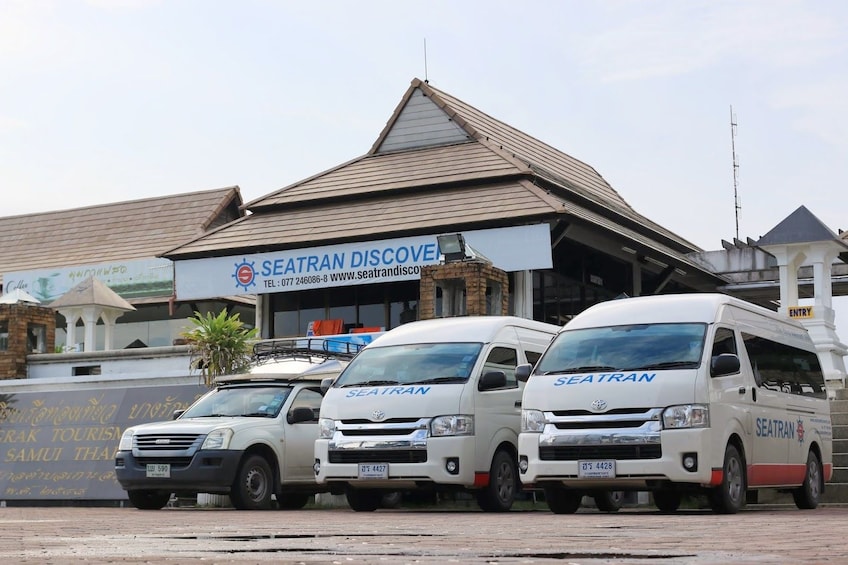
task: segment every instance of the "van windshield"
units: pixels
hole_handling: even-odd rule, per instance
[[[368,348],[360,352],[337,379],[335,386],[342,387],[402,385],[433,383],[463,383],[469,378],[482,348],[482,343],[427,343]]]
[[[696,368],[700,365],[703,355],[706,325],[701,323],[676,323],[672,324],[639,324],[563,331],[555,338],[536,366],[534,374],[606,372],[634,370]]]
[[[291,387],[280,387],[234,386],[216,389],[200,399],[182,414],[181,419],[208,417],[238,416],[275,418],[291,391]]]

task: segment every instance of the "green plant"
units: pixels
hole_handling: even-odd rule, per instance
[[[194,327],[180,334],[188,343],[191,356],[190,369],[199,370],[203,381],[208,386],[212,386],[216,377],[223,375],[245,372],[249,368],[251,341],[257,336],[258,328],[247,328],[239,318],[238,312],[229,316],[226,310],[222,310],[217,316],[209,312],[204,316],[198,312],[189,320]]]

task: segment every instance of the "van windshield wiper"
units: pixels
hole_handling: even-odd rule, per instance
[[[466,377],[456,376],[442,376],[440,377],[435,377],[414,382],[409,384],[432,384],[455,383],[461,383],[466,381],[468,379]]]
[[[699,365],[699,361],[672,361],[668,362],[663,362],[646,365],[632,368],[633,369],[624,369],[627,370],[669,369],[680,368],[695,368]]]
[[[357,387],[380,386],[384,386],[401,384],[396,380],[373,380],[369,381],[350,383],[344,383],[338,386],[341,388]]]
[[[572,367],[556,370],[545,371],[542,375],[555,374],[560,374],[581,373],[597,371],[612,371],[618,369],[615,367],[604,365],[584,365],[586,366]]]

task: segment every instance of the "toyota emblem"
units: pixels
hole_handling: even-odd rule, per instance
[[[382,410],[377,409],[372,412],[372,419],[375,421],[382,421],[386,416],[385,412]]]
[[[606,410],[607,406],[607,401],[600,399],[592,401],[591,406],[592,410],[596,412],[600,412]]]

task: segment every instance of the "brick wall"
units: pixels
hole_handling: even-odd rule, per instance
[[[28,337],[28,329],[31,323],[45,327],[44,342],[44,353],[53,353],[55,346],[55,327],[56,315],[53,309],[34,305],[16,304],[0,304],[0,328],[5,324],[8,331],[8,341],[6,351],[0,350],[0,379],[27,378],[27,355],[31,352]]]
[[[507,273],[487,263],[479,261],[463,261],[422,267],[420,283],[419,320],[435,318],[435,308],[436,288],[438,281],[457,279],[464,280],[466,289],[466,310],[468,316],[486,315],[486,289],[491,281],[499,284],[501,289],[501,300],[500,311],[491,312],[495,315],[504,315],[508,314],[509,294],[509,286]]]

